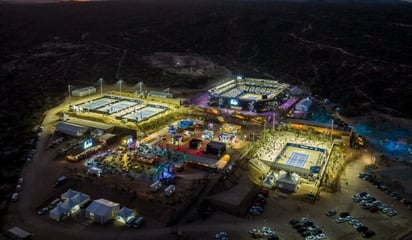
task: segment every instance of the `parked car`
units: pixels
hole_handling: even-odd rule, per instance
[[[337,223],[342,223],[346,221],[346,219],[342,217],[338,217],[336,220]]]
[[[261,193],[264,197],[268,197],[269,195],[269,190],[264,188],[260,190],[260,195]]]
[[[41,209],[36,213],[39,215],[43,215],[49,212],[49,208],[46,207]]]
[[[226,232],[220,232],[216,234],[215,237],[217,240],[219,240],[228,239],[229,237],[228,233]]]
[[[23,184],[24,182],[24,178],[19,178],[18,180],[18,184]]]
[[[125,226],[132,227],[133,224],[136,219],[136,218],[133,217],[128,220],[127,221],[125,224],[127,225]]]
[[[17,201],[19,197],[19,193],[16,192],[12,194],[11,198],[11,202],[17,202]]]
[[[143,217],[137,217],[133,223],[132,226],[135,228],[139,228],[143,225],[144,221],[145,221]]]
[[[337,212],[334,210],[329,210],[326,214],[326,216],[330,217],[336,215]]]

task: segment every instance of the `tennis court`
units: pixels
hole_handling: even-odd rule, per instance
[[[110,104],[111,100],[112,99],[104,98],[99,98],[99,99],[87,102],[81,104],[77,106],[80,107],[84,109],[94,110],[98,110],[97,109],[107,105]]]
[[[306,161],[309,157],[309,155],[304,153],[294,152],[293,151],[291,155],[288,159],[286,163],[287,165],[296,167],[303,168],[306,162]]]
[[[167,110],[167,108],[162,106],[161,107],[157,107],[152,105],[148,105],[140,109],[127,114],[122,116],[122,118],[124,118],[135,121],[141,121],[151,117],[160,113],[166,110]]]
[[[254,94],[250,93],[246,93],[238,97],[239,99],[250,100],[262,100],[262,95]]]
[[[119,102],[107,105],[99,109],[99,111],[106,112],[110,114],[118,112],[129,108],[135,105],[136,105],[136,103],[127,101],[119,101]]]
[[[275,161],[275,167],[281,169],[288,169],[298,173],[309,174],[311,167],[315,166],[319,166],[319,167],[324,165],[323,163],[326,159],[326,150],[321,148],[315,147],[299,144],[291,143],[287,143]]]

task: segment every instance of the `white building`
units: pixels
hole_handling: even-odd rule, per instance
[[[73,90],[71,93],[72,96],[80,97],[89,96],[96,93],[96,87],[90,86],[89,87],[81,88],[82,89]]]

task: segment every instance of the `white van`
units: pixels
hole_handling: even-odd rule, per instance
[[[11,202],[17,202],[19,196],[20,195],[16,192],[12,194],[11,198]]]

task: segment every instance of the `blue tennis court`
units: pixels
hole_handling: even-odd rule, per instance
[[[157,114],[166,110],[167,109],[162,106],[162,108],[153,106],[146,106],[134,112],[122,116],[122,118],[126,118],[130,120],[141,121],[145,119],[149,118]]]
[[[85,102],[79,106],[85,109],[95,110],[99,108],[109,104],[111,100],[102,98],[103,99],[95,100],[97,101]]]
[[[136,105],[136,103],[124,101],[116,103],[107,105],[104,107],[99,109],[99,111],[108,112],[109,114],[124,110],[134,105]]]
[[[296,152],[292,152],[291,156],[288,159],[286,163],[287,165],[295,167],[303,168],[309,156],[310,155],[302,153]]]

